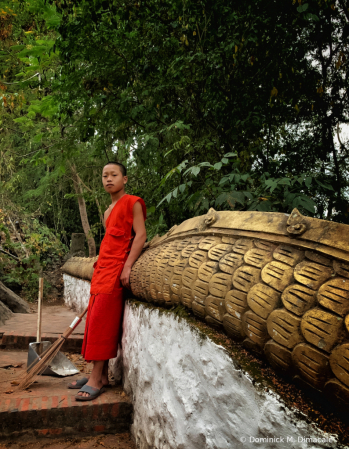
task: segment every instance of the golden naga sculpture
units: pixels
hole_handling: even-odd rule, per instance
[[[274,368],[298,376],[311,386],[349,403],[349,226],[302,216],[296,208],[290,215],[278,213],[215,211],[211,209],[207,215],[190,219],[173,228],[164,236],[153,239],[133,267],[131,275],[132,292],[138,298],[163,306],[181,304],[192,309],[193,313],[215,327],[223,327],[232,339],[241,339],[245,347],[264,354]],[[62,269],[65,273],[91,280],[94,259],[71,258]]]

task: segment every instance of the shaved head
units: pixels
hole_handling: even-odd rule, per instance
[[[111,165],[115,165],[119,166],[121,172],[123,176],[127,176],[127,172],[126,168],[122,163],[114,161],[110,162],[109,162],[104,166]]]

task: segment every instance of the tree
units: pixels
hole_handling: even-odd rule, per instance
[[[91,235],[91,231],[88,219],[85,200],[84,201],[81,183],[80,179],[77,173],[75,165],[72,165],[71,168],[74,187],[78,200],[79,207],[81,220],[85,235],[88,243],[89,251],[89,257],[96,257],[96,247],[94,239]]]
[[[108,160],[117,158],[127,165],[130,173],[130,192],[144,197],[150,211],[148,226],[149,236],[195,214],[205,213],[211,206],[221,209],[289,211],[296,206],[305,214],[348,222],[347,171],[345,165],[348,143],[342,140],[339,145],[334,137],[339,127],[348,123],[347,84],[348,15],[343,1],[280,4],[274,0],[238,2],[148,1],[144,3],[75,0],[46,3],[42,0],[19,3],[16,21],[21,42],[8,44],[6,60],[17,88],[27,89],[26,102],[15,121],[8,110],[6,118],[15,131],[11,136],[17,148],[27,142],[37,151],[30,161],[44,173],[29,192],[37,198],[47,195],[49,180],[58,179],[66,202],[76,197],[71,191],[69,164],[75,163],[80,178],[90,223],[98,223],[101,231],[99,203],[102,209],[107,200],[98,184],[98,170]],[[62,217],[62,229],[77,226],[78,214],[73,219]],[[22,171],[29,180],[35,179],[28,166]],[[8,153],[8,170],[11,170],[12,151]],[[52,212],[47,209],[47,220],[52,220]],[[57,198],[57,209],[64,202]],[[12,179],[19,175],[17,168]]]

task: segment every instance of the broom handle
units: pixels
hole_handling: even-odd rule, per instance
[[[37,329],[37,342],[40,343],[41,341],[41,334],[42,314],[42,310],[43,290],[43,278],[40,277],[39,280],[39,286],[38,305],[38,310]]]
[[[88,310],[88,306],[79,316],[75,318],[71,324],[62,335],[65,338],[69,338],[69,337],[75,329],[80,323],[87,312]]]

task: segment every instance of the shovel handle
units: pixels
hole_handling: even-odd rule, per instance
[[[37,329],[37,343],[40,343],[41,341],[41,334],[42,314],[42,309],[43,289],[43,278],[39,278],[39,286],[38,305],[38,310]]]

